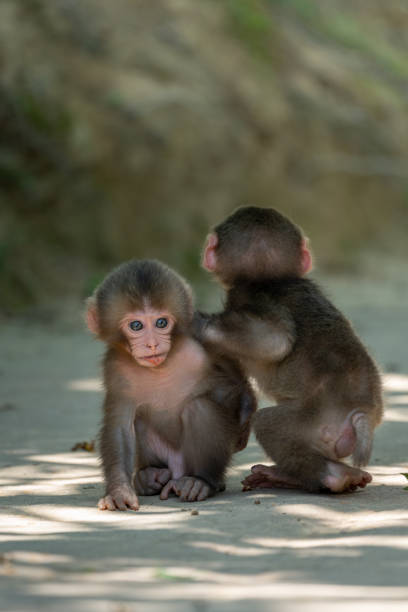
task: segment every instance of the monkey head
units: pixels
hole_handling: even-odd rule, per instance
[[[276,210],[251,206],[239,208],[216,227],[208,237],[204,249],[202,260],[203,267],[214,274],[225,288],[230,288],[238,281],[253,281],[271,278],[302,276],[312,269],[312,257],[307,240],[298,227]]]
[[[139,365],[146,367],[156,367],[164,363],[170,351],[174,337],[186,333],[193,317],[193,303],[191,289],[179,275],[165,265],[155,260],[132,260],[119,266],[108,275],[87,302],[87,323],[90,330],[109,345],[120,345],[128,351]]]

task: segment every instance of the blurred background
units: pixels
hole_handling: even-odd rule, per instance
[[[398,283],[406,278],[408,211],[408,3],[404,0],[116,0],[0,0],[0,309],[3,315],[53,311],[87,297],[109,269],[118,262],[131,257],[160,257],[192,281],[202,302],[210,283],[199,266],[200,249],[208,229],[240,204],[272,206],[289,215],[310,237],[319,270],[324,274],[349,274],[383,282],[392,275]]]

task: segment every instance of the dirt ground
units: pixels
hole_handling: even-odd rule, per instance
[[[76,322],[16,322],[3,324],[0,333],[0,485],[0,609],[9,612],[28,610],[126,612],[135,610],[177,612],[252,611],[301,612],[407,610],[408,602],[408,485],[402,473],[408,472],[408,379],[407,284],[394,279],[374,282],[340,277],[324,281],[329,294],[348,315],[383,369],[387,401],[385,421],[378,431],[370,469],[375,480],[365,490],[343,495],[320,495],[281,490],[241,493],[240,481],[252,464],[265,459],[254,439],[244,452],[237,454],[227,482],[227,492],[194,506],[174,498],[164,502],[154,498],[143,498],[139,513],[99,512],[95,503],[103,491],[96,453],[69,450],[78,441],[95,439],[100,417],[101,394],[98,361],[101,349]]]

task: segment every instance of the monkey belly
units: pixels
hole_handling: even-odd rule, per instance
[[[181,450],[172,449],[156,432],[151,429],[147,429],[145,433],[147,446],[151,454],[158,460],[165,465],[166,465],[171,472],[172,479],[178,479],[185,475],[186,476],[184,459]]]

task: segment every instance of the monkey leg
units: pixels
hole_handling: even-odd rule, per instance
[[[165,468],[147,467],[136,472],[134,479],[134,485],[137,493],[144,496],[155,495],[159,494],[163,487],[171,478],[171,473],[169,469]]]
[[[98,508],[101,510],[111,510],[109,511],[119,510],[124,511],[128,509],[137,511],[139,508],[138,498],[134,490],[128,484],[120,484],[112,487],[106,495],[98,501]]]
[[[215,493],[215,489],[202,479],[188,476],[185,476],[176,480],[171,480],[164,486],[160,495],[160,499],[164,500],[168,499],[170,493],[173,492],[183,501],[193,502],[196,501],[203,501]]]
[[[307,423],[301,409],[280,405],[261,410],[255,415],[254,426],[256,437],[267,454],[276,462],[277,466],[254,466],[253,471],[243,482],[245,489],[263,486],[291,488],[302,488],[310,491],[329,490],[333,492],[340,492],[354,490],[358,487],[365,487],[371,480],[371,474],[339,462],[337,452],[344,456],[353,452],[355,444],[355,434],[352,430],[352,420],[348,417],[339,428],[333,427],[328,437],[328,430],[319,426],[318,419],[310,419]]]

